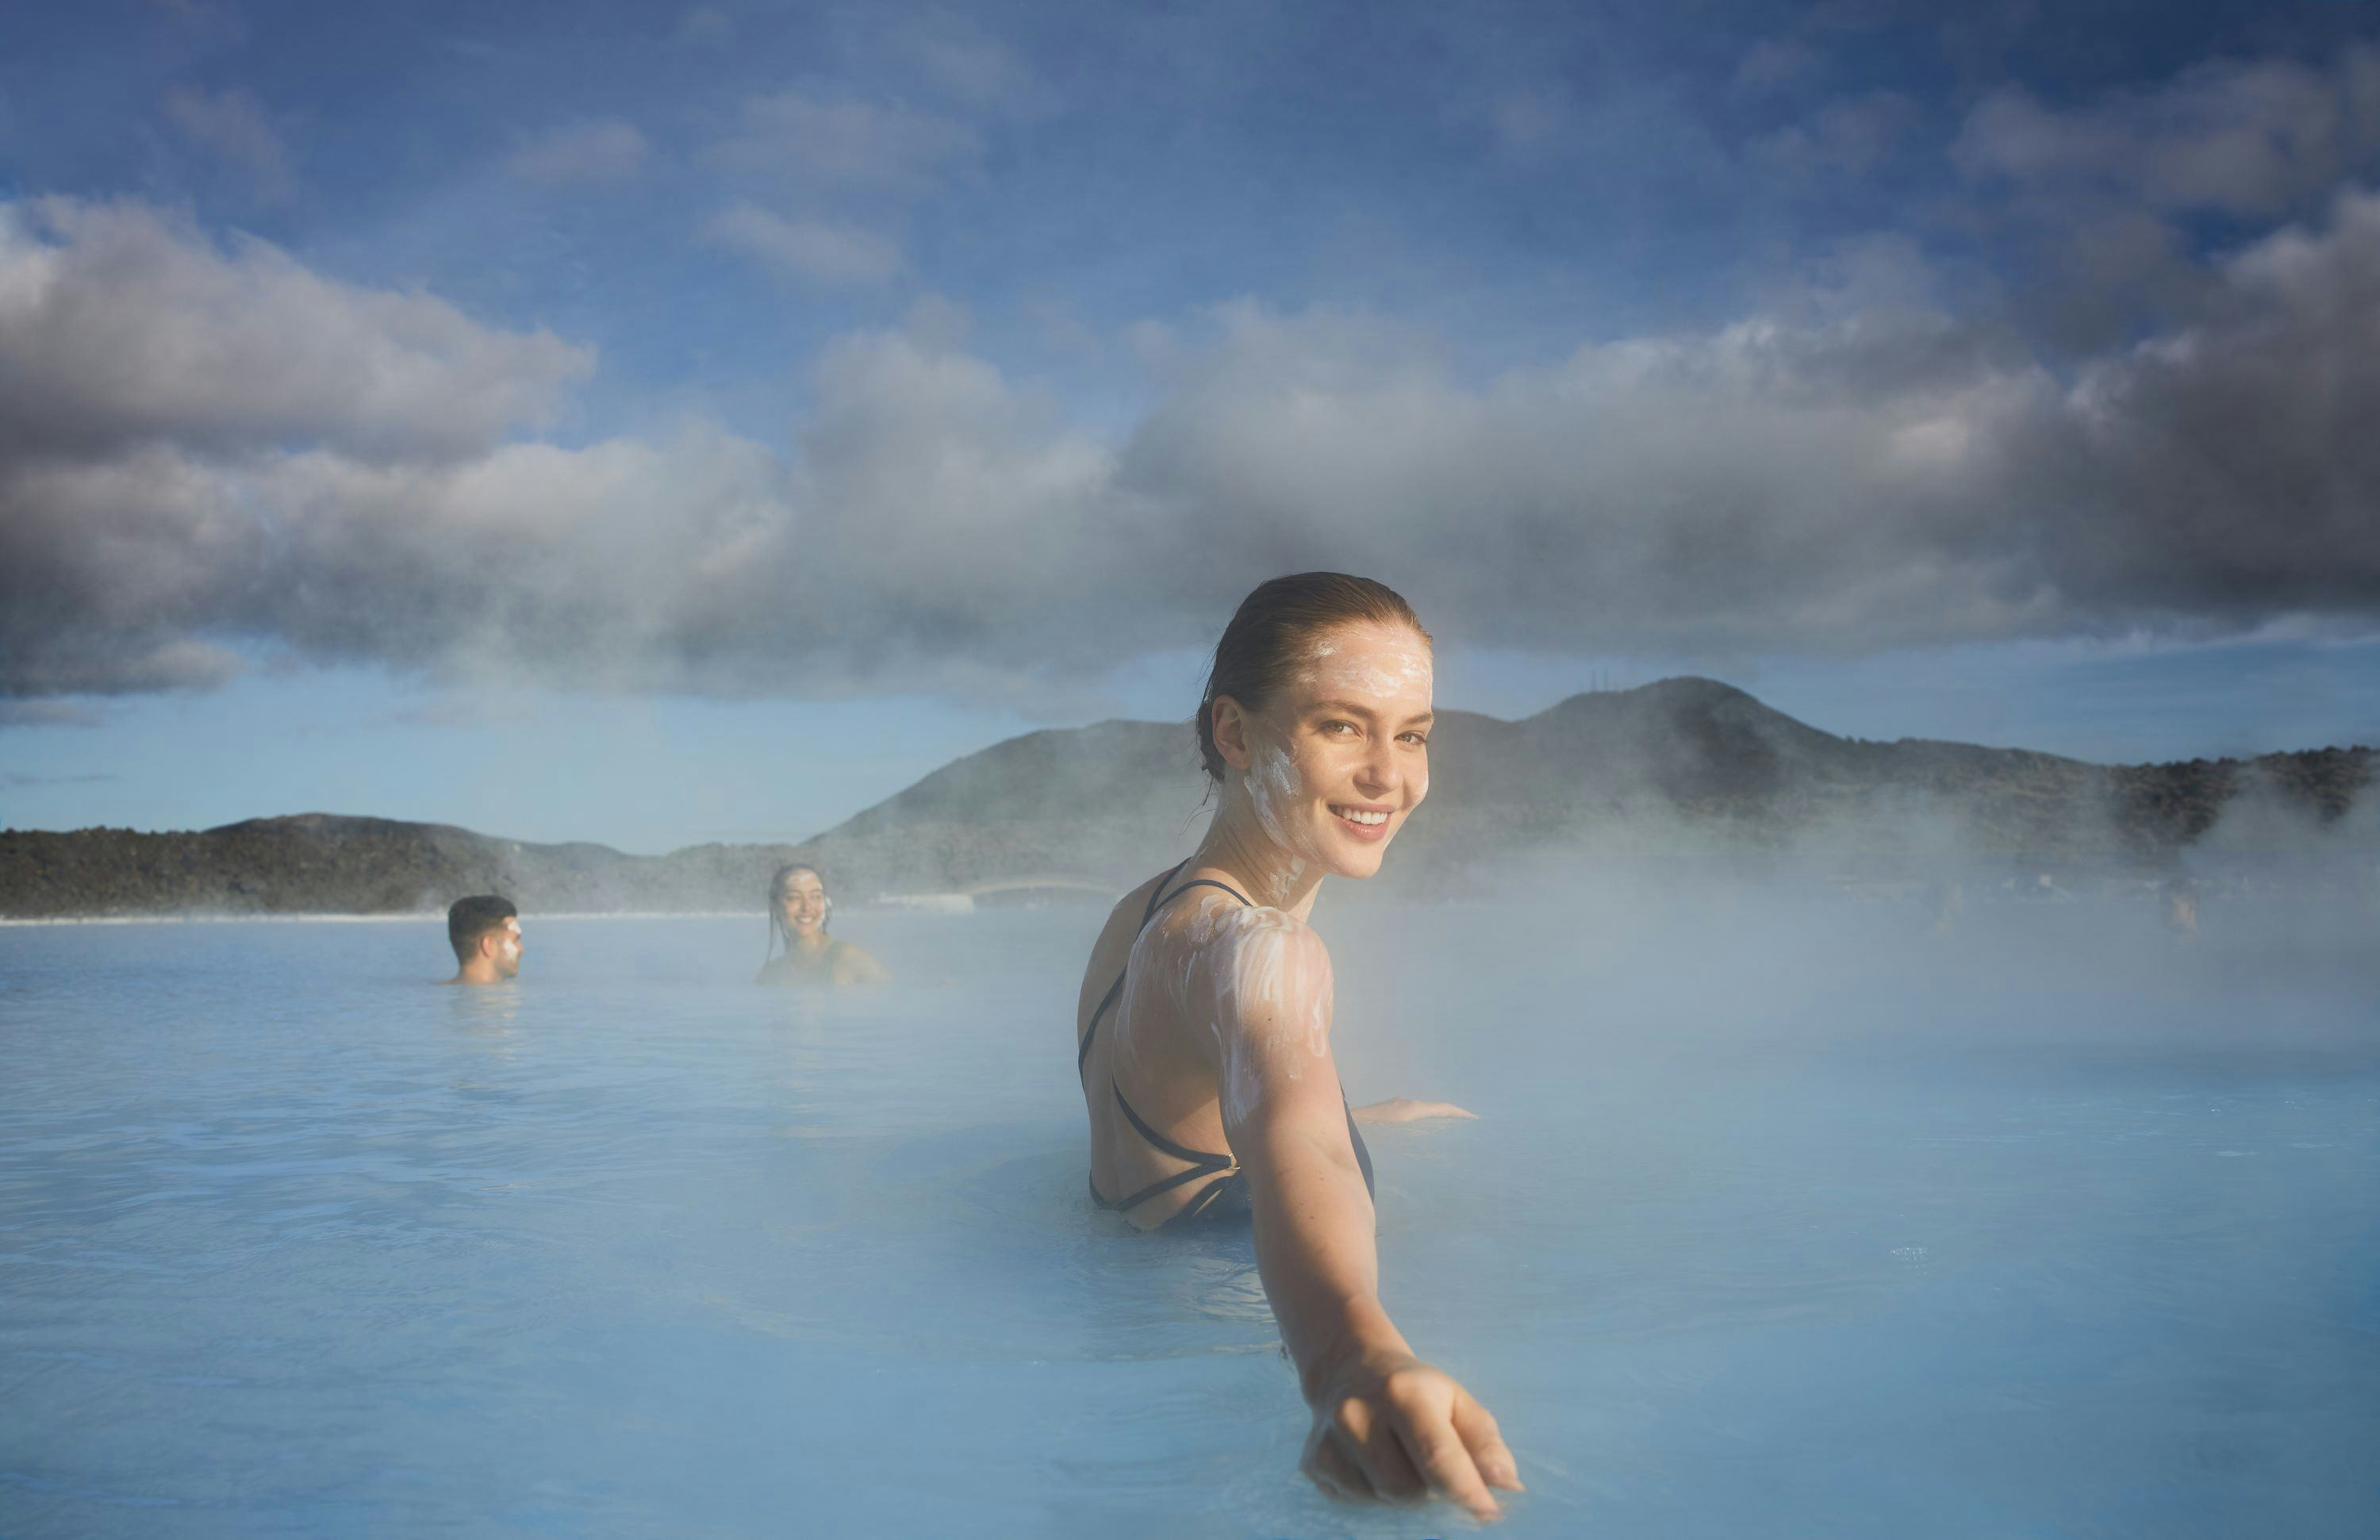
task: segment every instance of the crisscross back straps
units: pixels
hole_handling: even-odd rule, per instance
[[[1253,906],[1248,899],[1224,883],[1204,879],[1195,879],[1169,892],[1166,885],[1189,863],[1186,859],[1160,879],[1135,930],[1135,937],[1150,924],[1161,906],[1182,893],[1201,886],[1220,888],[1247,906]],[[1117,1003],[1128,974],[1128,964],[1119,975],[1096,1008],[1078,1046],[1078,1079],[1086,1064],[1092,1041],[1101,1019]]]

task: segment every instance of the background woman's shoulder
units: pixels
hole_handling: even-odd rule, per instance
[[[830,943],[826,963],[835,984],[878,984],[890,982],[890,972],[868,952],[850,942],[838,940]]]

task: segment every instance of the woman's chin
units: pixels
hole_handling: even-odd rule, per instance
[[[1342,839],[1334,841],[1320,863],[1329,875],[1350,879],[1366,879],[1377,875],[1382,864],[1389,843],[1384,841],[1377,844],[1355,844]]]

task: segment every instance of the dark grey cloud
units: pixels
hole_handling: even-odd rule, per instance
[[[19,697],[204,686],[255,652],[512,684],[825,697],[902,688],[1043,704],[1075,693],[1132,653],[1200,643],[1256,578],[1314,564],[1371,571],[1408,589],[1443,637],[1556,649],[1847,653],[1919,644],[2150,631],[2204,637],[2281,624],[2369,630],[2380,614],[2380,193],[2349,190],[2322,213],[2202,266],[2188,306],[2154,335],[2080,359],[2046,360],[2021,332],[1934,307],[1910,251],[1850,270],[1844,289],[1706,332],[1609,341],[1483,382],[1460,375],[1430,336],[1366,314],[1223,306],[1166,342],[1135,339],[1156,370],[1157,405],[1121,435],[1094,432],[934,326],[846,336],[816,363],[808,413],[782,449],[706,428],[566,448],[521,436],[589,359],[554,338],[487,329],[431,298],[331,285],[262,246],[225,248],[135,206],[15,207],[0,224],[0,685]],[[99,294],[138,322],[96,314]]]
[[[2051,103],[2018,87],[1988,92],[1967,115],[1948,150],[1951,165],[1963,176],[1973,212],[2032,251],[2023,300],[2028,327],[2047,344],[2095,349],[2168,321],[2205,299],[2208,275],[2191,255],[2196,232],[2213,220],[2269,228],[2286,221],[2318,219],[2338,189],[2380,179],[2380,48],[2359,43],[2320,65],[2287,59],[2212,61],[2160,83],[2078,103]]]
[[[2280,214],[2326,194],[2341,178],[2369,168],[2380,146],[2380,48],[2349,48],[2335,65],[2320,68],[2290,61],[2219,61],[2199,67],[2165,84],[2077,106],[2054,107],[2019,87],[1993,92],[1973,109],[1950,152],[1961,171],[2059,201],[2096,198],[2159,212],[2210,211],[2242,216]]]

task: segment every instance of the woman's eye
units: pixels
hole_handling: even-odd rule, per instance
[[[1409,733],[1400,735],[1401,741],[1413,747],[1426,747],[1427,741],[1426,736],[1417,733]]]
[[[1321,729],[1325,734],[1334,735],[1345,735],[1354,734],[1357,730],[1354,724],[1343,721],[1331,721],[1324,723]]]

